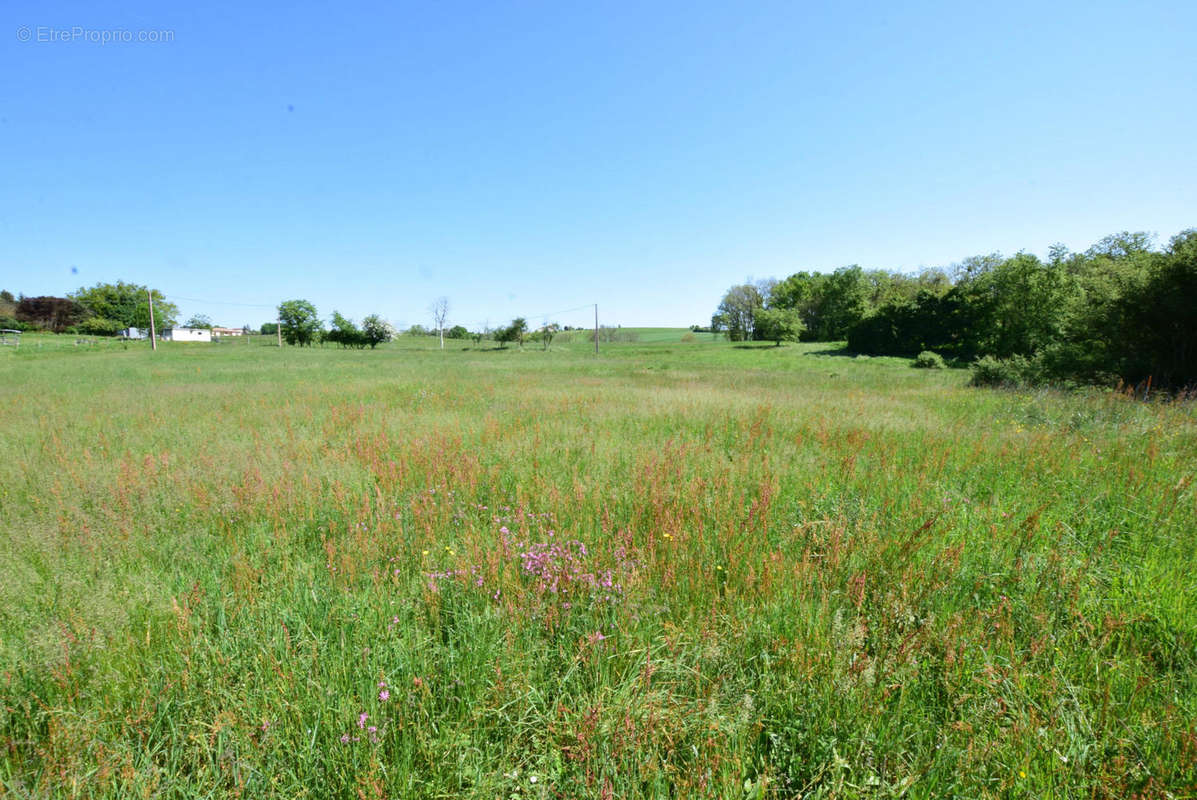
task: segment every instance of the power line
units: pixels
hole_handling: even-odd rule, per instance
[[[255,304],[208,300],[181,296],[179,295],[168,295],[168,299],[174,300],[175,299],[198,303],[213,305],[235,306],[257,308],[276,308],[276,304]]]

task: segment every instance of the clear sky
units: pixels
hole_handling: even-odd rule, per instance
[[[257,324],[273,316],[270,309],[196,301],[273,305],[285,298],[309,298],[326,318],[335,309],[355,319],[375,311],[397,323],[429,323],[428,304],[439,295],[450,297],[452,321],[472,327],[598,302],[604,322],[634,325],[706,323],[729,284],[851,264],[902,270],[949,264],[974,253],[1027,250],[1041,254],[1057,240],[1077,250],[1122,229],[1156,231],[1162,240],[1197,221],[1197,2],[722,2],[530,2],[196,3],[8,1],[0,11],[0,287],[28,294],[61,294],[83,285],[120,279],[151,285],[177,301],[184,315],[207,312],[218,324]],[[89,42],[113,30],[131,32],[133,42]],[[583,310],[553,317],[564,324],[586,322]]]

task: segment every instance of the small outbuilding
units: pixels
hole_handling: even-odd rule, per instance
[[[162,341],[183,342],[212,342],[212,337],[211,330],[204,328],[175,327],[165,329],[161,336]]]

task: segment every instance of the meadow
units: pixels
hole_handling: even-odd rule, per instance
[[[914,370],[906,358],[854,358],[827,344],[743,345],[655,329],[594,356],[584,336],[522,350],[406,337],[375,351],[276,347],[259,338],[216,345],[74,344],[65,337],[29,337],[20,350],[0,350],[0,744],[0,797],[604,798],[1197,797],[1197,412],[1191,402],[1140,401],[1115,392],[1011,392],[969,388],[966,370]]]

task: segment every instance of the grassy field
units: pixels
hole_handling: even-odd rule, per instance
[[[15,797],[543,798],[984,797],[1168,798],[1197,796],[1197,415],[1192,404],[1139,403],[1116,394],[1019,394],[966,388],[967,372],[914,370],[902,359],[853,359],[826,345],[740,346],[658,329],[592,357],[584,337],[527,350],[408,338],[374,351],[272,348],[264,338],[218,345],[73,345],[70,338],[29,337],[22,349],[0,351],[0,559],[0,794]]]

